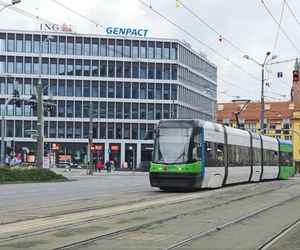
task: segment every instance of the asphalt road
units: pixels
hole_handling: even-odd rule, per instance
[[[142,172],[119,172],[107,173],[103,171],[100,173],[96,173],[92,176],[87,176],[86,171],[87,170],[75,169],[66,172],[62,169],[52,169],[56,172],[62,174],[72,181],[65,182],[32,183],[20,184],[10,184],[0,185],[0,201],[1,207],[7,207],[32,204],[37,203],[64,200],[73,199],[81,197],[93,196],[97,195],[122,192],[131,192],[153,190],[150,186],[148,175],[148,173]]]

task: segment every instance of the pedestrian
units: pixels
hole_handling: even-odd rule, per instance
[[[102,166],[102,162],[100,161],[98,161],[97,164],[98,171],[101,172]]]
[[[110,171],[111,163],[108,159],[108,162],[107,160],[105,164],[106,168],[108,174]]]

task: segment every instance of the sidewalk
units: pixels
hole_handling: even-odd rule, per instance
[[[146,176],[150,174],[147,172],[136,172],[135,170],[134,174],[132,171],[115,171],[107,173],[107,171],[106,170],[102,170],[99,174],[99,172],[93,172],[93,175],[88,175],[87,169],[83,169],[71,168],[71,170],[70,172],[67,168],[66,170],[63,168],[51,168],[51,170],[58,174],[60,174],[68,178],[85,177],[90,176],[88,177],[99,176],[110,176],[108,175],[117,176],[129,176],[133,175],[138,176]]]

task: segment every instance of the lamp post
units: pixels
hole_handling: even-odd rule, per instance
[[[261,97],[260,120],[260,134],[264,134],[264,79],[264,70],[268,56],[272,53],[269,51],[265,53],[267,54],[266,55],[263,63],[260,63],[256,61],[256,60],[252,58],[247,55],[242,56],[246,59],[254,61],[257,64],[262,68],[262,72],[261,89]],[[270,60],[277,58],[277,56],[275,55],[273,55]]]
[[[211,107],[212,111],[212,119],[214,123],[216,119],[215,114],[215,104],[216,98],[211,89],[210,88],[206,88],[206,93],[207,93],[213,98],[212,101],[212,109]]]
[[[37,142],[37,159],[36,164],[38,168],[42,168],[43,166],[44,147],[43,142],[43,102],[42,83],[41,79],[42,63],[42,59],[41,55],[44,42],[50,41],[55,37],[48,35],[47,38],[42,41],[39,48],[39,73],[37,93],[37,133],[38,137]]]

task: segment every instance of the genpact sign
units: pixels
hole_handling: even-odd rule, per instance
[[[110,35],[112,34],[117,35],[133,36],[146,37],[149,30],[147,29],[143,29],[125,28],[113,27],[109,27],[106,29],[106,33]]]
[[[71,25],[67,25],[66,23],[61,24],[61,25],[50,23],[40,23],[38,27],[38,30],[43,31],[60,32],[70,32],[74,31],[73,27]]]

